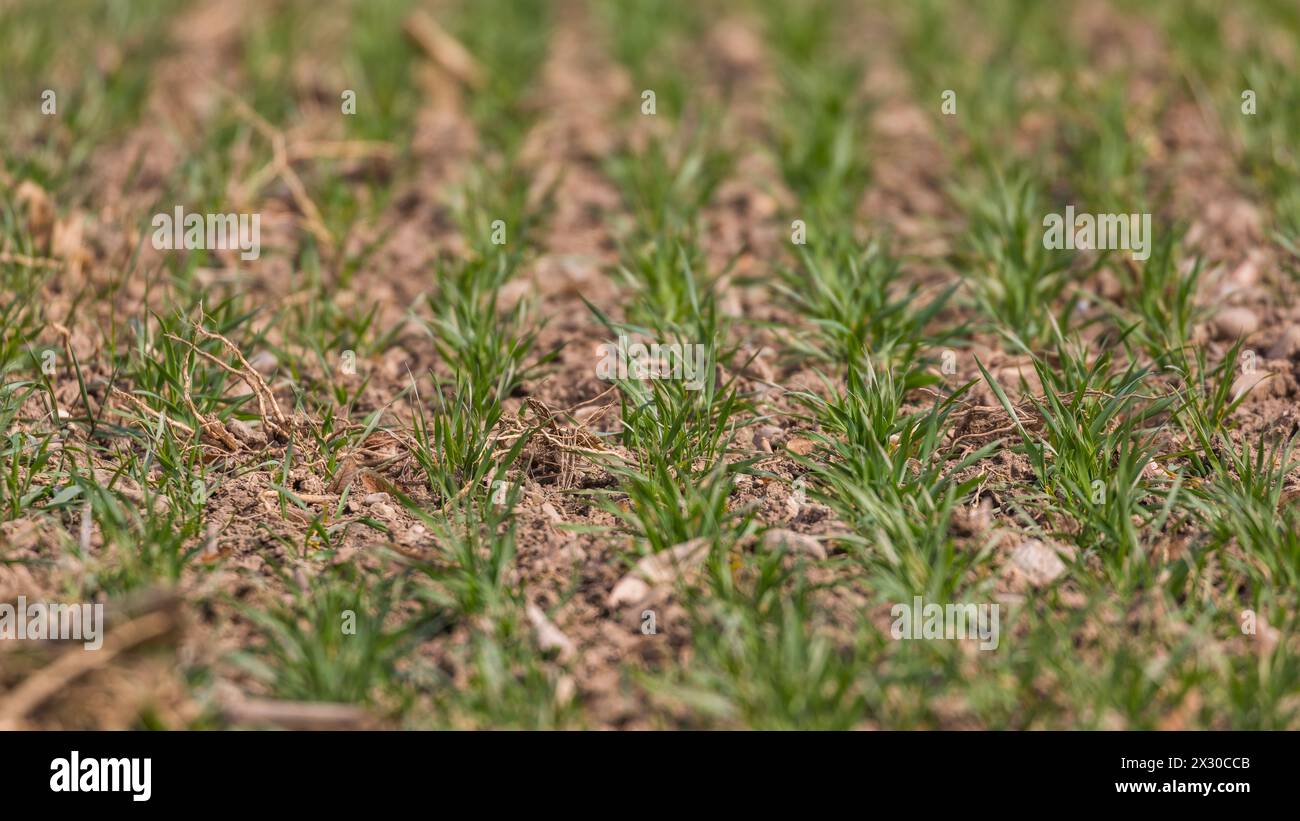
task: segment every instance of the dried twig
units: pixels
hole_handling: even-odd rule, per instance
[[[244,382],[255,396],[263,423],[286,437],[292,435],[292,425],[279,406],[269,386],[259,372],[250,364],[236,345],[222,334],[207,330],[200,321],[191,321],[192,326],[196,334],[203,339],[219,341],[231,356],[237,359],[242,369],[235,368],[200,348],[191,341],[170,333],[165,334],[168,338],[186,345],[190,350]]]
[[[58,259],[42,257],[36,257],[4,251],[0,251],[0,263],[12,263],[29,267],[60,268],[66,263]]]
[[[363,708],[355,705],[317,702],[302,702],[249,698],[245,697],[228,701],[221,706],[222,716],[227,723],[233,725],[268,726],[293,730],[353,730],[373,728],[379,725],[377,719]]]
[[[405,18],[403,28],[408,37],[437,65],[458,81],[471,88],[479,88],[484,84],[483,72],[475,59],[464,46],[444,29],[428,13],[417,9]]]
[[[155,416],[165,424],[178,428],[191,437],[195,432],[193,428],[179,421],[170,418],[161,410],[155,411],[140,399],[114,386],[111,389],[111,395],[128,402],[143,414]],[[123,411],[110,407],[109,409],[121,415],[125,415]]]
[[[285,183],[303,216],[303,221],[308,231],[320,241],[326,250],[332,252],[335,247],[333,236],[325,225],[320,210],[308,194],[305,186],[292,165],[292,159],[284,133],[264,118],[235,93],[219,83],[212,81],[213,85],[225,96],[231,100],[236,112],[268,140],[272,148],[273,160],[249,180],[258,182],[251,190],[258,190],[270,180],[278,177]]]
[[[186,357],[186,364],[183,370],[183,383],[182,396],[189,408],[192,415],[199,420],[202,433],[219,442],[231,452],[239,451],[239,445],[233,436],[217,418],[204,415],[197,407],[192,398],[192,381],[190,364],[193,360],[193,351]]]
[[[166,633],[174,627],[173,613],[160,610],[135,619],[112,631],[105,639],[102,646],[96,652],[69,652],[27,678],[0,700],[0,729],[17,727],[27,715],[72,682],[90,672],[106,665],[122,652]]]

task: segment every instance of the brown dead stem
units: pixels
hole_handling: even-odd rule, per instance
[[[333,236],[325,225],[320,210],[308,194],[306,187],[292,165],[293,158],[285,134],[264,118],[234,92],[215,81],[211,81],[213,86],[231,101],[237,114],[251,124],[271,145],[274,159],[245,183],[245,190],[258,191],[271,180],[278,178],[285,184],[302,214],[304,226],[322,245],[329,254],[333,253],[336,247]]]
[[[112,631],[105,639],[97,652],[68,652],[21,683],[0,700],[0,729],[19,728],[30,713],[75,680],[108,664],[121,653],[139,644],[166,634],[175,627],[175,616],[169,611],[158,611],[137,618]]]
[[[434,18],[423,10],[416,10],[407,16],[403,23],[404,32],[438,67],[459,82],[470,88],[481,88],[484,82],[483,71],[475,59],[464,46],[436,22]]]

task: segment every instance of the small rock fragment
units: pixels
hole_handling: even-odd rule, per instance
[[[782,433],[782,429],[778,427],[770,425],[766,425],[758,428],[754,433],[752,439],[754,447],[767,453],[771,453],[773,448],[773,443],[778,440]]]
[[[608,596],[607,603],[611,609],[643,601],[650,593],[653,587],[673,582],[685,571],[701,563],[708,554],[709,539],[698,538],[677,545],[665,551],[642,558],[631,571],[621,578]]]
[[[1026,578],[1030,584],[1036,587],[1049,584],[1065,572],[1067,568],[1061,559],[1056,548],[1036,539],[1030,539],[1021,543],[1013,552],[1011,556],[1012,567]]]
[[[1300,325],[1291,325],[1282,333],[1267,353],[1268,359],[1289,359],[1300,350]]]
[[[267,350],[263,350],[256,353],[249,361],[249,365],[264,376],[270,375],[277,367],[278,361],[274,354]]]
[[[526,615],[535,632],[539,647],[545,652],[556,652],[558,657],[562,661],[568,661],[574,657],[576,650],[572,640],[548,619],[544,611],[535,604],[529,603],[526,607]]]
[[[809,439],[802,437],[792,437],[786,444],[786,449],[791,452],[801,456],[806,456],[810,454],[814,447],[814,443]]]
[[[1213,327],[1219,339],[1235,339],[1248,336],[1258,330],[1259,324],[1258,318],[1252,309],[1241,307],[1231,307],[1220,311],[1213,320]]]
[[[786,529],[772,529],[765,532],[762,539],[762,546],[769,550],[778,550],[783,546],[794,552],[799,552],[807,554],[819,559],[827,559],[827,552],[824,546],[815,538]]]
[[[247,423],[238,419],[232,419],[226,423],[227,430],[239,440],[246,444],[259,446],[264,445],[266,441],[265,436],[258,431],[254,429]]]

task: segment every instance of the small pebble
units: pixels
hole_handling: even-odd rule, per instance
[[[1267,353],[1269,359],[1289,359],[1300,350],[1300,325],[1292,325],[1283,332]]]
[[[1259,321],[1255,313],[1250,309],[1242,307],[1231,307],[1220,311],[1214,319],[1213,326],[1218,338],[1230,340],[1248,336],[1256,331],[1259,326]]]
[[[782,433],[782,429],[778,427],[770,425],[765,425],[755,430],[752,439],[754,447],[769,453],[772,452],[773,443],[778,440]]]

